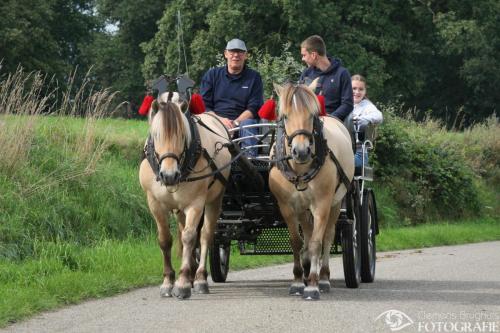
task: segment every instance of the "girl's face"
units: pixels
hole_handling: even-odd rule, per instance
[[[354,104],[358,104],[360,102],[365,98],[366,94],[366,87],[364,82],[357,80],[353,80],[352,83],[353,94]]]

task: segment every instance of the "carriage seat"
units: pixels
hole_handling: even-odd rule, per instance
[[[344,124],[348,129],[350,133],[353,144],[353,152],[355,153],[358,151],[364,149],[366,153],[369,147],[373,145],[376,138],[376,134],[377,126],[373,124],[368,125],[361,131],[356,132],[356,131],[352,117],[352,113],[344,120]],[[363,166],[359,166],[355,168],[355,176],[361,176],[368,179],[373,180],[373,168],[367,164]]]

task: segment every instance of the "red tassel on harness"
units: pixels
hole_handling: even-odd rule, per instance
[[[147,116],[150,108],[154,100],[154,97],[151,95],[146,95],[143,100],[138,112],[140,116]]]
[[[325,99],[323,95],[317,95],[318,101],[320,105],[320,116],[325,116],[327,115],[325,105]]]
[[[196,93],[191,95],[191,99],[189,105],[189,109],[192,114],[200,114],[205,112],[205,107],[202,96],[199,94],[197,94]]]
[[[274,121],[276,118],[276,111],[275,113],[276,106],[276,102],[271,98],[266,101],[259,110],[258,114],[261,119],[265,119],[270,121]]]

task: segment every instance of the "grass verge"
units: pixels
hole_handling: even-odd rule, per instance
[[[38,246],[37,258],[18,263],[0,260],[0,327],[43,311],[69,304],[73,304],[89,298],[98,298],[108,296],[146,285],[157,285],[161,284],[162,268],[161,256],[154,234],[145,239],[130,238],[124,241],[104,240],[92,247],[82,247],[72,244],[59,244],[51,243]],[[477,221],[466,221],[462,223],[452,223],[425,225],[415,227],[389,228],[382,230],[377,239],[378,251],[383,251],[457,244],[485,241],[500,240],[500,221],[493,219],[485,219]],[[267,265],[291,262],[291,256],[242,256],[233,251],[231,259],[231,270],[236,270]],[[179,268],[179,260],[175,256],[173,264]]]

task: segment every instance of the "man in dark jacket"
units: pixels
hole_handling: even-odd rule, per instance
[[[245,44],[242,40],[236,39],[232,39],[227,44],[224,54],[227,61],[227,66],[212,68],[205,73],[202,79],[201,86],[201,94],[207,110],[215,113],[228,129],[257,123],[258,115],[258,111],[263,103],[263,84],[260,74],[256,71],[249,68],[245,63],[247,56],[247,49]],[[239,133],[240,137],[250,136],[256,134],[258,130],[254,128],[252,129],[241,129]],[[252,138],[243,141],[242,146],[250,146],[255,144],[256,140]],[[248,155],[256,155],[256,149],[252,149],[248,151]]]
[[[315,93],[324,95],[325,99],[325,105],[327,113],[344,121],[353,110],[353,99],[350,74],[347,69],[342,66],[339,60],[327,56],[325,43],[321,37],[317,35],[313,35],[304,40],[301,44],[301,51],[302,59],[308,66],[301,75],[300,82],[308,85],[318,78]]]

